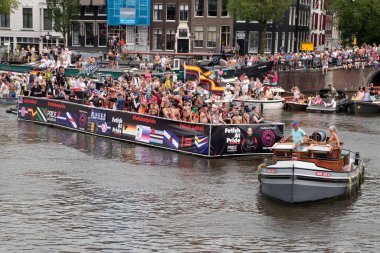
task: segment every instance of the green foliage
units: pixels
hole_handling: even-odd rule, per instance
[[[261,30],[261,40],[259,52],[262,54],[264,53],[265,43],[265,38],[266,28],[268,21],[281,21],[291,5],[295,0],[229,0],[228,7],[229,11],[236,20],[253,21],[259,22]]]
[[[0,14],[8,14],[12,12],[13,12],[13,10],[17,9],[17,8],[19,5],[20,4],[18,0],[0,0]]]
[[[67,45],[67,35],[71,29],[72,23],[79,17],[80,11],[80,5],[79,0],[46,0],[47,6],[48,11],[49,9],[49,16],[53,22],[53,29],[57,32],[61,32],[65,39],[65,45]]]
[[[358,41],[358,45],[365,43],[369,44],[376,43],[380,43],[380,0],[332,0],[332,8],[333,12],[337,15],[338,19],[338,25],[342,35],[342,39],[345,41],[349,41],[352,45],[353,39],[355,33]]]

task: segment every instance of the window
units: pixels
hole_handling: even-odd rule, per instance
[[[107,15],[107,7],[104,5],[100,6],[98,6],[98,15]]]
[[[154,20],[163,20],[163,4],[154,4]]]
[[[105,23],[98,23],[98,46],[107,46],[107,24]]]
[[[137,41],[139,45],[144,45],[144,46],[148,45],[148,37],[149,32],[148,27],[140,26],[139,25],[137,32]]]
[[[216,28],[215,26],[211,26],[209,27],[208,28],[207,43],[207,47],[216,47]]]
[[[166,32],[166,50],[174,50],[175,48],[175,30],[173,29],[167,29]]]
[[[188,19],[188,5],[180,5],[180,21],[187,21]]]
[[[203,37],[204,33],[203,26],[195,26],[194,31],[194,37],[195,35],[194,42],[194,47],[198,48],[202,48],[204,46],[203,43],[204,38]]]
[[[175,4],[167,4],[167,16],[166,20],[169,21],[174,21],[175,19],[176,8]]]
[[[227,6],[228,0],[222,0],[222,5],[221,16],[223,17],[227,17],[228,15]]]
[[[195,7],[194,5],[195,9],[194,10],[195,16],[200,16],[200,17],[204,16],[204,0],[195,0]]]
[[[222,26],[221,29],[221,47],[226,47],[230,46],[230,26]]]
[[[217,16],[217,0],[208,0],[208,16],[215,17]]]
[[[126,29],[126,44],[133,45],[136,43],[136,31],[135,26],[127,26]]]
[[[257,53],[258,51],[259,37],[259,33],[256,31],[250,31],[249,34],[248,49],[249,53]]]
[[[43,26],[44,30],[52,30],[52,21],[49,17],[49,13],[47,9],[43,9]]]
[[[179,29],[179,37],[187,37],[188,35],[188,30],[186,29]]]
[[[148,16],[148,12],[149,8],[148,1],[146,0],[139,0],[139,16],[142,18],[147,18]]]
[[[94,46],[94,24],[92,23],[85,23],[85,46]]]
[[[272,50],[272,32],[267,32],[266,35],[266,42],[264,50],[266,52],[271,52]]]
[[[153,49],[154,49],[158,50],[157,49],[161,50],[162,48],[163,40],[162,33],[162,29],[154,29],[153,38]]]
[[[33,23],[32,8],[23,8],[23,28],[30,29],[34,28],[33,27]]]
[[[73,23],[72,28],[72,44],[73,46],[77,46],[80,45],[80,27],[79,23]]]
[[[88,15],[93,15],[94,13],[94,6],[92,5],[87,5],[89,6],[85,6],[85,13],[83,14]]]
[[[10,15],[8,14],[0,14],[0,27],[5,28],[10,28]]]

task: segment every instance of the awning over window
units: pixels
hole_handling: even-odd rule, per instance
[[[92,0],[92,4],[95,6],[102,6],[106,5],[106,4],[105,0]]]
[[[91,5],[91,0],[80,0],[80,5],[84,6],[88,6]]]

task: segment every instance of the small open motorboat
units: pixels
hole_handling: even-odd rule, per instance
[[[344,111],[347,109],[348,101],[349,103],[348,97],[345,91],[341,90],[337,90],[338,96],[334,98],[334,102],[330,93],[330,89],[321,89],[319,93],[319,95],[321,99],[320,103],[316,104],[312,102],[308,105],[306,109],[307,111],[316,112],[337,112]]]
[[[366,101],[351,100],[348,104],[348,111],[357,114],[376,114],[380,113],[380,100],[366,102]]]
[[[235,99],[234,102],[239,103],[243,103],[249,107],[254,106],[262,110],[269,110],[278,109],[282,109],[284,105],[284,99],[282,98],[278,98],[280,99],[266,100],[258,100],[248,99],[250,100]]]
[[[292,110],[307,110],[305,109],[309,106],[308,105],[307,103],[294,101],[289,100],[285,102],[285,108],[288,108]]]
[[[296,146],[291,142],[276,143],[273,147],[273,164],[260,169],[259,176],[262,193],[272,198],[291,204],[317,201],[346,195],[358,190],[363,180],[364,172],[364,163],[359,154],[333,147],[323,142],[310,141],[312,144],[306,144],[301,151],[296,151]]]

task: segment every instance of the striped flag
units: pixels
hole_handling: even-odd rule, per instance
[[[169,146],[171,148],[178,149],[179,147],[179,138],[170,131],[168,130],[164,130],[164,140],[165,144]]]
[[[67,119],[69,123],[73,128],[77,128],[77,124],[75,120],[69,112],[66,112]]]

